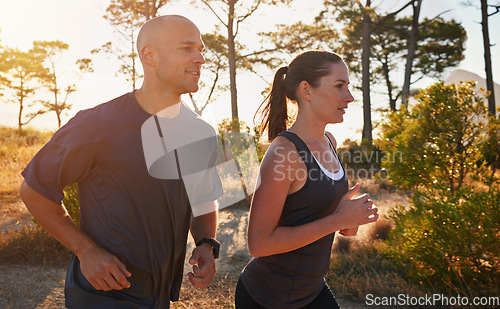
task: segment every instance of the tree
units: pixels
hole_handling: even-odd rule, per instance
[[[402,92],[402,101],[403,105],[408,106],[408,101],[410,90],[411,77],[412,73],[413,62],[417,48],[417,38],[419,31],[419,19],[421,8],[422,0],[417,0],[411,4],[413,11],[411,25],[411,29],[408,35],[407,46],[408,50],[407,53],[405,70],[403,87]]]
[[[125,76],[126,80],[131,84],[132,90],[136,90],[136,85],[138,81],[142,76],[138,69],[138,57],[135,40],[137,32],[146,21],[157,16],[161,8],[168,3],[168,0],[110,0],[110,4],[105,12],[107,12],[103,17],[108,20],[115,30],[120,36],[120,40],[116,43],[110,41],[91,51],[92,54],[101,53],[105,53],[117,58],[120,63],[120,68],[116,74]]]
[[[60,76],[56,66],[62,52],[69,49],[69,45],[60,41],[34,41],[34,51],[44,59],[43,63],[46,69],[45,74],[40,76],[41,82],[49,91],[53,96],[53,101],[47,100],[41,101],[42,105],[46,108],[46,111],[54,111],[56,115],[59,129],[61,126],[61,114],[66,110],[71,108],[71,105],[67,103],[68,96],[77,90],[76,82],[67,84],[64,88],[60,84]],[[78,68],[77,81],[80,80],[84,73],[93,72],[91,65],[91,59],[86,58],[76,60],[76,64]]]
[[[218,94],[227,89],[227,86],[221,86],[220,83],[221,75],[228,69],[227,44],[227,39],[223,36],[215,32],[211,34],[203,34],[202,39],[205,45],[204,56],[207,59],[211,59],[204,64],[202,77],[200,81],[200,91],[197,92],[196,99],[194,93],[188,93],[195,111],[200,116],[207,106],[207,105],[216,99]],[[205,77],[205,72],[208,72],[209,77]],[[208,89],[203,94],[201,92],[206,89]]]
[[[231,114],[233,119],[238,119],[237,90],[236,81],[237,60],[238,62],[237,50],[238,44],[236,38],[239,30],[242,23],[250,17],[253,13],[257,11],[261,4],[275,4],[279,1],[271,0],[255,0],[251,1],[229,0],[200,0],[216,17],[222,26],[226,29],[227,37],[227,55],[229,67],[229,72],[231,99]],[[238,131],[238,121],[232,121],[235,125],[233,130]],[[281,2],[288,2],[292,0],[281,0]],[[245,58],[245,56],[240,57]]]
[[[399,97],[403,98],[403,105],[407,106],[404,99],[405,85],[395,95],[392,91],[398,88],[392,84],[390,77],[392,71],[402,62],[407,62],[404,72],[406,77],[411,70],[410,78],[414,80],[409,82],[409,86],[424,77],[432,77],[439,78],[445,69],[457,65],[463,58],[464,44],[466,37],[466,32],[460,24],[453,20],[445,21],[440,17],[429,19],[425,18],[419,25],[419,29],[415,42],[416,46],[411,61],[407,56],[410,48],[407,44],[407,30],[413,22],[412,17],[404,17],[398,19],[388,20],[375,31],[373,37],[373,57],[377,64],[372,69],[372,74],[382,74],[384,79],[372,78],[373,81],[385,80],[390,104],[390,110],[396,110],[396,102]],[[412,62],[410,67],[408,61]],[[355,33],[349,36],[354,37]]]
[[[372,49],[372,42],[371,40],[372,34],[381,24],[395,16],[418,0],[410,0],[397,9],[390,13],[383,15],[375,12],[376,8],[372,4],[372,0],[366,0],[363,5],[360,0],[350,1],[352,0],[324,0],[326,11],[331,11],[335,16],[336,20],[347,24],[360,23],[362,28],[361,41],[361,71],[362,81],[363,103],[363,119],[362,140],[365,140],[368,144],[372,143],[371,101],[370,92],[370,64]],[[324,11],[322,16],[326,15]]]
[[[489,37],[488,17],[497,13],[500,11],[500,5],[493,6],[497,9],[494,13],[488,14],[488,7],[487,0],[481,0],[481,8],[482,20],[481,22],[483,37],[484,53],[487,89],[490,93],[488,99],[488,110],[492,115],[496,115],[496,109],[494,89],[492,72],[491,53],[490,49],[491,45]]]
[[[481,10],[481,24],[483,40],[484,55],[485,63],[486,83],[488,92],[490,93],[488,99],[488,109],[489,113],[495,116],[496,114],[496,107],[495,100],[494,85],[492,73],[492,63],[490,47],[493,45],[490,42],[489,33],[488,18],[500,12],[500,4],[498,1],[495,5],[488,4],[488,0],[480,0],[480,7],[475,6],[474,3],[477,3],[477,0],[468,0],[466,1],[462,1],[462,4],[466,6],[472,6],[477,8]],[[489,7],[493,8],[496,10],[492,13],[488,13]]]
[[[263,39],[263,43],[270,46],[261,48],[259,51],[252,54],[257,55],[267,54],[266,58],[258,60],[274,70],[279,66],[285,64],[284,55],[294,55],[307,49],[318,49],[337,50],[339,45],[336,41],[338,34],[336,30],[329,24],[325,23],[317,19],[314,23],[305,23],[301,21],[290,25],[278,24],[275,31],[259,33],[259,36]]]
[[[205,47],[204,56],[207,61],[203,66],[203,73],[200,82],[200,91],[197,92],[197,99],[194,98],[193,93],[189,93],[191,100],[196,112],[197,112],[200,116],[208,104],[216,100],[221,93],[229,89],[228,85],[221,85],[220,81],[228,70],[229,66],[228,60],[227,41],[226,37],[216,32],[213,33],[203,34],[202,37]],[[201,93],[206,89],[204,98],[202,99],[203,94]],[[209,76],[205,77],[206,72],[208,72]]]
[[[0,83],[15,94],[6,101],[19,104],[18,123],[18,129],[22,131],[22,126],[26,125],[37,116],[46,112],[42,109],[38,109],[33,112],[25,114],[26,108],[34,106],[36,102],[28,101],[38,88],[40,77],[47,75],[47,70],[43,66],[43,57],[37,53],[32,49],[27,52],[23,52],[12,48],[5,48],[0,56],[1,61],[0,68]]]

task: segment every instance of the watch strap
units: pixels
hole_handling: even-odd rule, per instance
[[[204,238],[202,239],[196,243],[196,246],[199,246],[204,243],[209,244],[213,248],[212,252],[213,252],[214,259],[217,259],[219,256],[220,246],[220,242],[218,241],[214,238]]]

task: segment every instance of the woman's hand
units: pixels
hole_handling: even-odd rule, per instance
[[[355,228],[343,229],[339,231],[339,235],[340,234],[344,236],[356,236],[358,231],[358,227]]]
[[[340,233],[345,236],[352,236],[356,235],[358,226],[374,222],[378,219],[378,208],[373,203],[368,194],[364,194],[358,197],[353,198],[355,194],[359,191],[360,185],[356,184],[342,197],[336,210],[331,216],[335,226],[340,227]]]

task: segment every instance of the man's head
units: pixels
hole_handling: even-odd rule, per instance
[[[201,66],[205,62],[202,54],[204,46],[200,33],[195,24],[185,17],[177,15],[165,15],[150,20],[144,24],[139,33],[137,41],[137,48],[144,70],[144,82],[160,88],[163,91],[167,91],[174,95],[197,91]]]

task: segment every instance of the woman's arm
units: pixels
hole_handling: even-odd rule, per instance
[[[360,227],[354,227],[356,228],[344,229],[340,230],[339,233],[340,234],[344,236],[355,236],[357,235],[358,229]],[[331,142],[337,153],[338,155],[337,148],[337,144],[336,140],[332,134],[330,132],[326,131],[325,132],[325,133],[329,138]],[[340,156],[339,158],[339,163],[342,164],[342,162],[340,162]]]
[[[250,214],[248,233],[248,246],[252,256],[264,256],[286,252],[305,246],[333,232],[340,230],[354,228],[360,225],[376,221],[378,217],[376,207],[371,208],[372,204],[367,194],[354,199],[352,197],[359,189],[359,184],[352,188],[341,200],[335,213],[310,223],[294,227],[288,227],[278,226],[285,200],[292,187],[292,193],[300,180],[298,170],[306,168],[292,143],[286,139],[278,137],[270,146],[262,162],[260,172],[260,181],[254,194]]]

